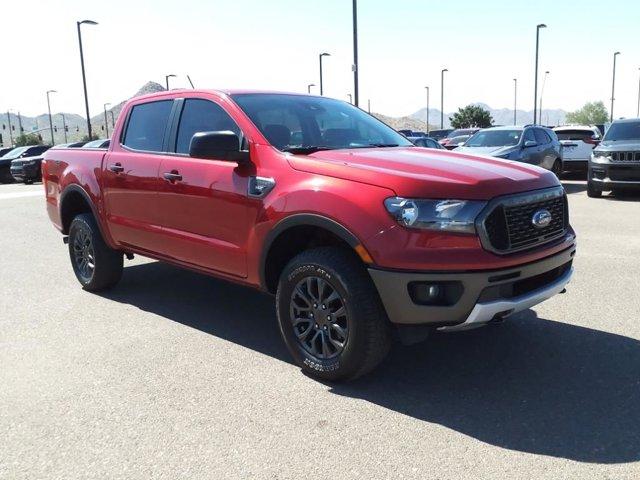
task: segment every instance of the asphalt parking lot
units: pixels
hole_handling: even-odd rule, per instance
[[[573,224],[579,235],[576,276],[565,293],[499,326],[462,333],[433,335],[425,344],[396,348],[379,370],[353,383],[328,386],[305,377],[290,361],[277,329],[272,298],[254,291],[141,258],[127,262],[122,282],[113,290],[100,296],[82,291],[74,278],[62,238],[46,217],[41,185],[0,185],[0,479],[65,478],[429,478],[448,479],[523,478],[640,479],[640,197],[587,199],[584,182],[567,182]]]

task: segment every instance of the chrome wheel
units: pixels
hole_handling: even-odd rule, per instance
[[[95,254],[91,234],[85,229],[79,229],[73,239],[73,252],[75,264],[79,275],[86,281],[90,281],[93,275],[95,268]]]
[[[291,296],[290,303],[290,316],[295,336],[304,350],[317,359],[325,360],[338,356],[344,350],[349,334],[349,322],[344,300],[330,283],[319,277],[312,276],[305,278],[298,282]]]

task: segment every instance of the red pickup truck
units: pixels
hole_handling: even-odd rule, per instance
[[[48,214],[66,240],[75,274],[85,290],[95,291],[115,286],[123,272],[123,259],[135,253],[274,293],[281,334],[296,362],[308,373],[325,380],[351,379],[370,371],[385,357],[394,336],[405,342],[420,341],[432,330],[460,330],[498,321],[563,291],[571,276],[576,237],[569,223],[566,193],[553,172],[509,161],[418,147],[378,120],[344,101],[308,95],[245,91],[175,90],[132,99],[123,109],[108,149],[51,149],[45,155],[43,174]]]

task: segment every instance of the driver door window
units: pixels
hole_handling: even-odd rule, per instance
[[[184,106],[181,115],[176,140],[175,153],[188,154],[191,139],[195,133],[200,132],[223,131],[231,131],[240,137],[240,129],[230,116],[217,104],[207,100],[199,99],[185,99]]]

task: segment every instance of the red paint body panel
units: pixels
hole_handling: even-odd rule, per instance
[[[551,187],[560,184],[555,176],[543,169],[504,160],[415,147],[381,148],[323,151],[306,156],[283,153],[270,146],[262,134],[225,92],[197,90],[175,90],[133,99],[124,107],[117,123],[108,152],[86,149],[51,149],[45,155],[43,174],[49,216],[57,228],[63,230],[60,209],[61,194],[72,185],[80,187],[93,204],[106,240],[112,247],[135,252],[254,286],[261,286],[263,252],[266,238],[278,223],[291,215],[309,213],[326,217],[345,227],[367,249],[377,266],[393,269],[427,271],[484,270],[511,267],[542,259],[574,244],[573,230],[565,239],[550,246],[507,256],[499,256],[484,250],[476,236],[413,230],[400,227],[385,210],[382,202],[390,196],[443,199],[448,198],[488,200],[496,196]],[[249,145],[251,163],[242,165],[233,162],[190,158],[184,155],[131,152],[119,142],[130,107],[150,99],[203,98],[217,103],[225,109],[241,129]],[[262,200],[247,196],[249,177],[254,175],[276,179],[276,187]],[[173,183],[164,179],[164,172],[179,172],[183,180]],[[108,167],[119,163],[125,170],[115,174]]]

